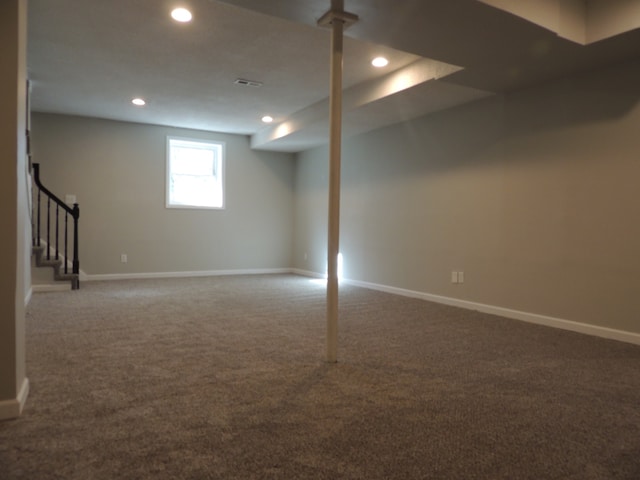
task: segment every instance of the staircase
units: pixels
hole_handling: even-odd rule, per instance
[[[78,235],[79,206],[76,202],[71,208],[40,183],[39,164],[33,163],[32,210],[32,254],[35,260],[35,266],[41,268],[51,268],[53,272],[53,279],[57,282],[69,282],[73,291],[80,288],[79,276]],[[70,248],[74,254],[70,263],[68,254]]]
[[[58,282],[70,282],[72,290],[79,289],[79,275],[74,273],[70,273],[64,271],[63,261],[60,257],[59,259],[51,258],[47,259],[46,251],[46,247],[42,246],[32,246],[32,253],[35,259],[35,266],[41,268],[51,268],[53,271],[53,279]]]

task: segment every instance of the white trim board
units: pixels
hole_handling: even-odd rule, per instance
[[[58,284],[33,284],[31,289],[34,293],[51,292],[68,291],[72,290],[70,282],[61,282]]]
[[[584,334],[640,345],[640,334],[572,321],[548,316],[479,303],[437,295],[364,282],[353,280],[344,280],[345,283],[357,286],[420,299],[481,312],[527,322],[571,331]]]
[[[24,304],[26,308],[30,302],[34,291],[32,286],[30,286],[26,293],[24,303]]]
[[[513,319],[594,336],[640,345],[640,334],[631,332],[577,322],[563,319],[464,300],[367,282],[342,278],[343,283],[370,289],[434,302],[500,316]],[[315,272],[298,269],[283,268],[275,269],[218,270],[210,271],[161,272],[149,273],[109,274],[87,275],[85,281],[161,278],[173,278],[244,275],[281,274],[291,273],[302,276],[316,278],[326,278],[326,275]]]
[[[29,392],[29,381],[27,377],[23,381],[19,392],[15,399],[0,401],[0,420],[6,420],[19,417],[21,414],[26,403]]]
[[[508,318],[589,335],[640,345],[640,334],[636,333],[588,324],[527,312],[496,306],[432,294],[350,279],[341,279],[343,283],[370,289],[433,302],[482,312]],[[322,278],[325,276],[314,272],[308,272],[294,268],[293,272],[297,274],[310,277]]]
[[[128,273],[116,274],[87,274],[84,281],[101,281],[114,280],[137,279],[166,278],[178,278],[199,277],[218,276],[251,275],[280,274],[292,273],[291,269],[287,268],[276,268],[274,269],[249,269],[227,270],[195,271],[169,272]]]
[[[315,272],[299,269],[294,268],[289,271],[289,273],[291,273],[302,276],[321,279],[324,278],[326,280],[327,276],[326,274],[322,274]]]

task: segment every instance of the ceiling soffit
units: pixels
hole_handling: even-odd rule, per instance
[[[609,38],[635,29],[640,28],[640,2],[633,0],[520,0],[516,2],[509,0],[478,0],[481,2],[520,17],[556,33],[560,37],[585,45]]]

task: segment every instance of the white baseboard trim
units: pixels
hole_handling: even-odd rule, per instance
[[[370,289],[399,295],[482,312],[522,321],[604,338],[640,345],[640,334],[548,316],[454,298],[379,284],[349,279],[341,279],[343,283]],[[84,281],[123,280],[132,279],[169,278],[246,275],[285,274],[289,273],[312,278],[326,278],[325,274],[294,268],[278,268],[272,269],[215,270],[209,271],[160,272],[119,274],[109,274],[85,275]],[[41,290],[40,287],[56,287],[58,286],[33,285],[33,292],[53,290]]]
[[[274,269],[249,269],[227,270],[195,271],[169,272],[130,273],[124,274],[87,274],[84,281],[98,281],[115,280],[138,279],[167,278],[180,278],[197,277],[220,276],[249,275],[282,274],[293,272],[290,268],[276,268]]]
[[[448,297],[378,284],[356,280],[342,279],[343,283],[370,289],[408,297],[421,299],[438,303],[482,312],[522,321],[604,338],[640,345],[640,334],[626,331],[588,324],[527,312]],[[326,277],[318,273],[293,268],[292,272],[299,275],[318,278]]]
[[[30,388],[30,384],[29,379],[25,376],[22,383],[21,388],[18,394],[17,400],[19,404],[19,414],[21,414],[23,410],[27,400],[29,394]]]
[[[0,401],[0,420],[6,420],[16,418],[20,416],[24,408],[29,392],[29,382],[28,378],[25,378],[22,383],[21,387],[16,399]]]
[[[30,302],[31,299],[33,294],[33,287],[30,287],[27,291],[24,302],[25,307],[27,307]]]
[[[314,278],[325,278],[328,277],[324,274],[322,274],[315,272],[304,270],[295,268],[289,270],[289,273],[291,273],[302,276]]]
[[[421,299],[448,305],[482,312],[522,321],[571,331],[584,334],[640,345],[640,334],[588,324],[532,313],[448,297],[366,282],[344,279],[344,283],[403,296]]]
[[[68,291],[72,290],[70,282],[61,282],[58,284],[36,284],[32,285],[31,289],[33,293],[52,292]]]

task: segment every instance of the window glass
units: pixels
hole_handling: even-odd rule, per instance
[[[223,164],[224,144],[217,142],[210,142],[172,137],[168,137],[167,148],[167,207],[174,208],[224,208],[223,175]]]

